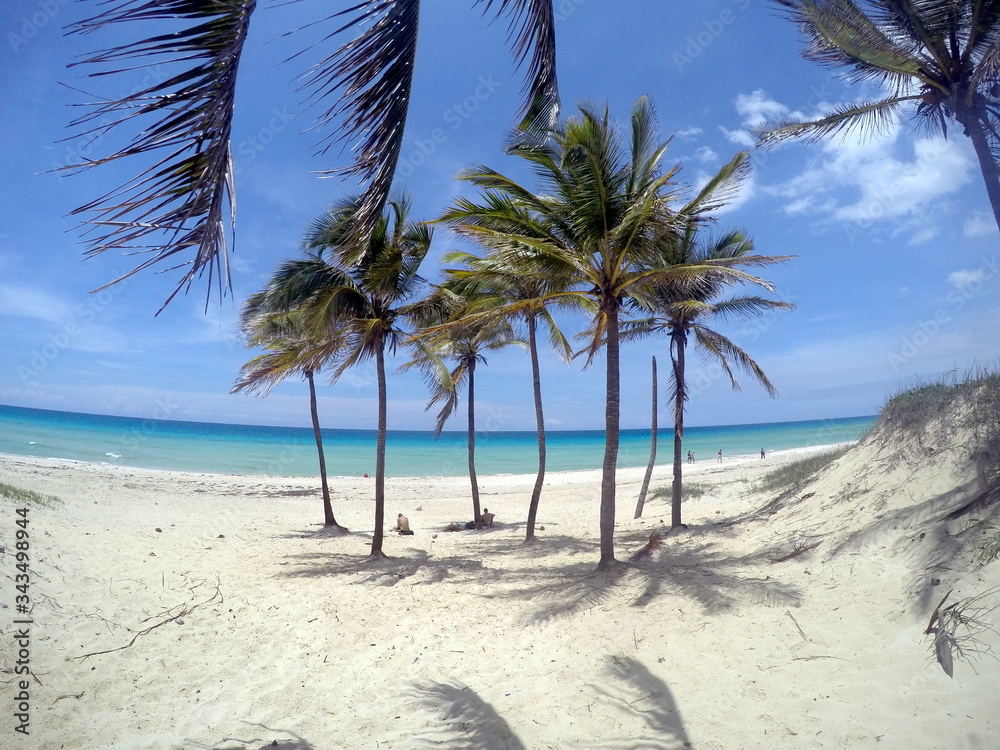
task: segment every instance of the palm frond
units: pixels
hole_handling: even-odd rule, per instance
[[[149,256],[117,281],[169,259],[185,272],[163,306],[207,272],[211,292],[213,279],[222,295],[230,289],[225,225],[235,226],[235,203],[230,142],[237,72],[256,0],[111,0],[100,13],[70,26],[70,33],[87,34],[133,21],[187,23],[182,29],[99,51],[71,65],[102,66],[89,77],[113,76],[140,67],[178,69],[176,73],[126,97],[85,104],[89,112],[70,123],[78,135],[96,139],[124,127],[142,128],[128,144],[109,155],[66,168],[79,171],[120,159],[153,157],[153,164],[108,193],[71,211],[92,225],[86,253],[91,256],[111,250]],[[135,63],[115,68],[126,61]]]
[[[846,67],[853,71],[853,78],[873,80],[893,86],[899,94],[901,85],[923,72],[921,68],[933,66],[937,61],[921,54],[920,46],[912,44],[912,36],[888,33],[876,15],[875,19],[866,15],[856,3],[849,0],[824,1],[806,0],[774,0],[779,4],[786,7],[792,19],[799,25],[810,44],[803,56],[827,66]]]
[[[359,34],[316,65],[306,74],[303,88],[309,91],[307,102],[326,100],[334,102],[318,115],[316,128],[326,132],[319,144],[319,153],[324,154],[335,144],[350,140],[355,157],[350,166],[325,171],[363,179],[367,184],[357,203],[351,244],[361,245],[369,238],[380,218],[389,196],[401,147],[411,94],[418,28],[419,0],[364,0],[336,14],[335,18],[349,17],[347,21],[332,33],[331,37],[356,27],[363,26]]]
[[[518,127],[527,143],[536,143],[554,128],[558,118],[559,102],[557,81],[555,23],[552,0],[476,0],[478,4],[485,4],[486,13],[496,4],[496,17],[505,15],[509,19],[508,38],[519,67],[527,63],[527,73],[523,91],[525,101],[522,107],[522,119]]]
[[[744,350],[723,335],[702,325],[693,325],[692,329],[700,346],[700,351],[713,361],[719,364],[730,378],[732,387],[740,391],[740,387],[729,363],[732,362],[749,374],[773,397],[777,397],[777,390],[757,362]]]
[[[750,128],[758,147],[767,148],[789,138],[804,138],[810,143],[857,128],[858,132],[879,133],[887,131],[891,126],[900,108],[905,102],[917,100],[919,96],[893,96],[876,101],[862,102],[835,106],[831,114],[813,121],[796,121],[788,120],[766,123]]]

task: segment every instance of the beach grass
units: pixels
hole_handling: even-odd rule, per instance
[[[978,567],[983,567],[1000,558],[1000,527],[986,536],[980,544],[976,548],[975,561]]]
[[[974,395],[975,401],[981,408],[977,409],[977,418],[987,422],[996,430],[1000,430],[1000,373],[989,369],[970,371],[961,376],[953,373],[934,381],[923,382],[898,393],[887,401],[879,416],[878,425],[908,431],[918,431],[934,418],[948,411],[960,400]]]
[[[847,446],[804,458],[787,464],[767,473],[751,485],[751,491],[759,493],[772,492],[782,492],[800,487],[810,478],[821,470],[846,454],[849,449]]]
[[[24,489],[8,484],[0,482],[0,497],[2,497],[22,505],[48,507],[61,503],[61,501],[58,497],[49,495],[44,495],[34,491]]]
[[[684,482],[682,485],[682,501],[703,497],[709,489],[708,485],[702,483],[692,482]],[[655,489],[651,499],[663,499],[670,500],[672,497],[672,483],[663,485]]]

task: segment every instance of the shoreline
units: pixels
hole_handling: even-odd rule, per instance
[[[51,457],[27,456],[0,452],[0,476],[5,466],[18,466],[55,469],[75,469],[88,472],[105,472],[111,475],[142,473],[167,479],[171,475],[193,478],[214,479],[299,481],[306,482],[319,479],[319,472],[309,476],[294,475],[205,472],[128,466],[106,462],[97,462]],[[763,466],[771,459],[779,460],[831,451],[856,444],[858,440],[768,451]],[[446,475],[386,475],[386,482],[468,480],[468,474]],[[602,469],[546,470],[546,479],[563,476],[579,478],[584,481],[601,477]],[[520,473],[494,473],[478,475],[480,482],[492,479],[535,480],[537,472]],[[734,467],[761,461],[758,455],[739,454],[725,457],[721,467]],[[713,459],[704,459],[692,464],[684,462],[684,471],[698,474],[710,467],[718,468],[720,463]],[[638,472],[640,481],[647,466],[618,466],[617,474]],[[329,473],[328,480],[342,481],[364,479],[358,476]],[[664,469],[672,469],[672,463],[657,459],[654,469],[654,476]]]

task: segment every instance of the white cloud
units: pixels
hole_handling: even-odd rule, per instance
[[[940,230],[938,227],[928,226],[916,230],[909,240],[909,245],[915,245],[924,244],[935,238],[940,234]]]
[[[965,269],[953,272],[948,277],[948,283],[957,289],[961,289],[984,281],[987,277],[986,272],[982,269],[968,270]]]
[[[997,229],[996,222],[989,214],[982,212],[976,212],[967,219],[964,225],[964,235],[969,238],[986,237],[996,234]]]
[[[804,117],[802,113],[795,111],[777,101],[767,97],[763,90],[758,89],[749,94],[741,94],[737,96],[735,104],[736,110],[743,118],[744,124],[749,126],[756,125],[766,122],[781,119],[800,119]]]
[[[683,140],[691,140],[703,133],[703,129],[699,127],[694,127],[683,130],[677,131],[675,135]]]
[[[719,159],[718,154],[711,148],[707,146],[701,146],[695,153],[695,158],[700,161],[706,163],[718,163]]]
[[[63,300],[45,291],[24,287],[17,287],[7,284],[0,284],[0,314],[24,317],[40,320],[50,323],[58,324],[70,317],[71,307]]]
[[[895,125],[876,139],[852,132],[841,138],[827,141],[809,151],[809,161],[797,176],[764,189],[767,193],[788,199],[783,208],[788,215],[811,214],[819,218],[848,222],[862,232],[876,222],[893,219],[902,233],[909,234],[911,245],[931,241],[940,231],[933,223],[935,215],[940,215],[943,198],[956,192],[972,179],[974,161],[968,139],[932,137],[908,138],[900,125]],[[829,111],[831,104],[817,103],[812,114],[795,110],[758,90],[737,96],[734,106],[742,121],[742,129],[721,129],[730,141],[744,147],[753,145],[750,127],[779,119],[812,120]],[[976,214],[966,225],[966,234],[986,231],[986,217]]]
[[[749,131],[737,129],[731,130],[720,126],[720,129],[729,141],[742,147],[747,148],[751,148],[755,147],[755,142]]]
[[[973,161],[969,145],[962,139],[945,140],[939,137],[904,138],[899,127],[879,140],[854,138],[822,144],[819,157],[811,159],[806,168],[795,177],[766,189],[770,194],[789,199],[783,210],[789,214],[800,214],[808,210],[815,215],[849,223],[861,231],[878,222],[887,220],[902,221],[901,230],[910,234],[912,245],[926,242],[936,237],[940,230],[930,223],[941,211],[943,199],[959,190],[972,180]]]

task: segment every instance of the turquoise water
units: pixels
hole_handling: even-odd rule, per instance
[[[0,453],[48,458],[57,458],[147,468],[231,474],[311,476],[317,473],[317,455],[312,429],[154,420],[0,406]],[[858,440],[873,425],[874,416],[826,420],[686,428],[684,451],[693,450],[697,460],[714,460],[719,448],[726,456],[757,455],[762,447],[769,451]],[[461,432],[444,432],[436,442],[431,432],[390,431],[387,440],[387,475],[392,476],[455,476],[467,473],[466,434]],[[476,468],[480,474],[527,473],[537,471],[537,440],[534,432],[477,432]],[[359,476],[374,471],[375,432],[367,430],[323,430],[324,448],[329,475]],[[547,468],[553,471],[600,468],[603,458],[603,431],[551,431],[547,437]],[[650,453],[649,430],[622,430],[619,467],[645,466]],[[669,464],[672,459],[672,430],[659,432],[657,464]]]

